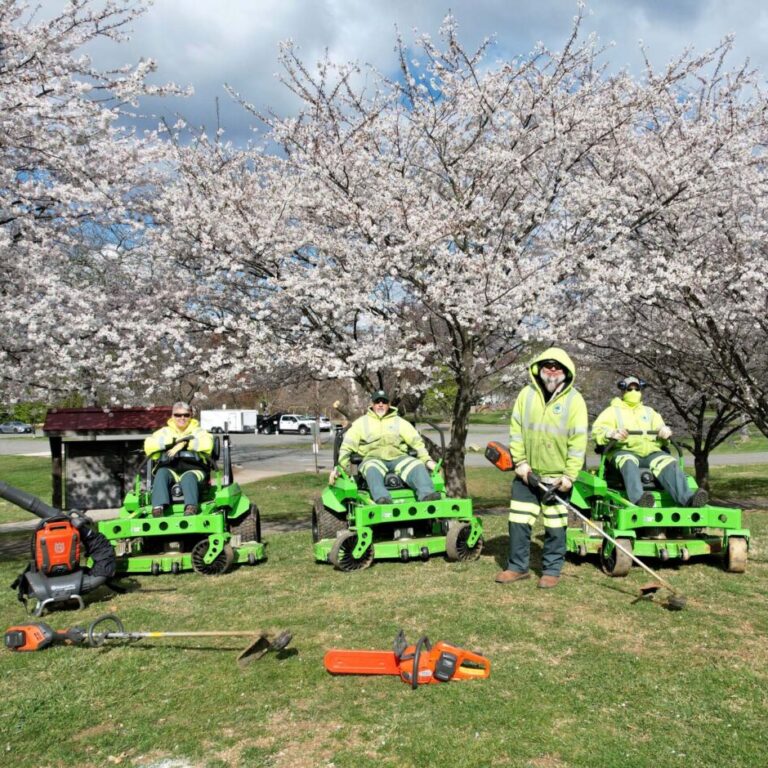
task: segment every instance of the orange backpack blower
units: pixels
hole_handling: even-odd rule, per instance
[[[48,606],[55,604],[61,605],[74,601],[82,608],[84,604],[81,596],[105,584],[115,591],[120,589],[109,581],[116,573],[116,554],[110,542],[92,526],[89,518],[77,513],[65,513],[46,504],[33,495],[0,481],[0,496],[42,519],[32,539],[31,558],[26,568],[14,581],[10,588],[17,590],[18,599],[26,606],[28,598],[37,601],[33,613],[39,617]],[[90,565],[81,565],[81,557],[90,558]]]

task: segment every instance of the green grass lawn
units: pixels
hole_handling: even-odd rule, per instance
[[[739,433],[729,438],[712,452],[715,453],[738,453],[761,452],[768,451],[768,438],[753,426],[749,425],[746,436]]]
[[[10,456],[5,455],[0,457],[0,478],[3,482],[37,496],[50,505],[52,493],[51,466],[50,459],[42,457]],[[0,524],[14,521],[30,519],[30,513],[25,511],[5,500],[0,498]]]
[[[55,628],[87,623],[107,611],[117,611],[129,630],[167,630],[289,628],[295,633],[291,653],[268,656],[240,670],[234,656],[247,642],[229,638],[149,640],[98,649],[59,647],[35,654],[1,652],[6,683],[0,721],[0,745],[8,765],[25,766],[303,766],[411,766],[593,768],[597,766],[761,766],[765,764],[768,675],[768,604],[765,599],[767,521],[764,513],[750,512],[746,518],[755,538],[748,572],[737,577],[705,561],[663,571],[690,599],[685,611],[672,614],[656,603],[631,603],[646,575],[637,568],[625,579],[610,580],[591,562],[567,564],[561,584],[551,592],[538,591],[534,580],[511,586],[496,585],[492,578],[504,561],[507,543],[505,516],[485,517],[486,545],[479,562],[453,565],[438,557],[426,563],[376,563],[366,571],[346,575],[312,561],[309,532],[270,535],[267,562],[220,577],[183,576],[136,577],[127,595],[94,594],[84,612],[57,611],[45,618]],[[492,672],[489,680],[426,686],[414,691],[394,677],[330,677],[321,662],[327,648],[387,649],[401,626],[413,642],[422,633],[479,651],[491,658]],[[27,620],[10,589],[4,591],[0,611],[5,626]],[[0,560],[0,581],[8,583],[23,564],[21,559]],[[538,536],[533,549],[535,569],[539,564]]]
[[[537,590],[535,579],[504,587],[492,580],[507,558],[506,515],[485,515],[485,550],[477,562],[456,565],[436,556],[426,563],[376,563],[366,571],[345,574],[314,562],[309,531],[267,534],[267,562],[219,577],[189,575],[131,578],[127,594],[94,593],[83,612],[56,610],[43,619],[56,628],[87,624],[106,612],[116,611],[129,630],[292,629],[292,649],[238,669],[234,659],[247,639],[157,639],[96,649],[60,647],[29,655],[0,651],[5,680],[0,718],[0,747],[6,764],[21,768],[47,766],[93,766],[335,768],[398,767],[645,768],[729,766],[763,768],[768,744],[768,602],[765,597],[768,574],[768,483],[758,467],[715,468],[713,491],[720,498],[766,504],[744,512],[753,537],[747,574],[726,574],[715,559],[673,567],[651,564],[689,598],[684,612],[668,612],[657,602],[632,603],[647,575],[637,567],[624,579],[608,579],[593,561],[568,562],[557,590]],[[493,665],[489,680],[426,686],[414,691],[394,677],[330,677],[321,662],[327,648],[389,649],[399,627],[413,641],[422,633],[485,653]],[[307,473],[268,479],[245,486],[269,521],[304,519],[325,478]],[[470,490],[479,508],[507,506],[509,477],[489,468],[469,471]],[[47,465],[2,461],[2,479],[49,499]],[[29,621],[11,589],[0,590],[0,627]],[[7,552],[0,557],[0,583],[9,584],[25,561]],[[539,569],[541,528],[535,529],[532,569]]]

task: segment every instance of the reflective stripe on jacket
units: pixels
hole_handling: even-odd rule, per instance
[[[422,438],[416,429],[409,422],[397,415],[397,410],[391,406],[387,413],[381,418],[370,407],[366,414],[355,420],[346,432],[340,449],[338,464],[345,469],[349,467],[351,453],[357,453],[364,457],[392,460],[408,453],[409,447],[416,451],[418,459],[426,463],[430,458]]]
[[[665,425],[662,417],[653,409],[640,403],[633,405],[627,404],[620,396],[612,399],[610,406],[600,413],[592,426],[592,437],[597,445],[606,445],[609,441],[605,433],[619,429],[625,429],[629,431],[652,431],[654,435],[629,435],[627,440],[617,445],[615,450],[626,450],[640,457],[644,457],[660,450],[662,443],[655,435]]]

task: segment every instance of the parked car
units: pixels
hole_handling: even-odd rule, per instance
[[[321,416],[319,420],[319,431],[326,431],[330,432],[332,428],[332,423],[327,417]],[[316,417],[309,415],[304,415],[299,417],[302,420],[314,422]]]
[[[33,433],[34,429],[32,425],[19,421],[10,421],[0,425],[0,433],[9,433],[14,434]]]
[[[279,420],[282,414],[278,412],[277,414],[267,415],[260,415],[258,419],[257,428],[257,432],[260,434],[274,434],[277,432]]]
[[[314,416],[291,413],[278,413],[261,419],[258,426],[259,434],[292,434],[309,435],[312,431],[316,420]],[[333,427],[328,417],[320,417],[319,430],[330,432]]]

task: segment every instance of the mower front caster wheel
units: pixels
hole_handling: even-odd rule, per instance
[[[361,558],[355,559],[353,555],[353,551],[357,543],[357,535],[354,531],[346,530],[338,534],[328,556],[329,560],[334,566],[338,570],[346,572],[365,569],[370,565],[373,559],[373,547],[370,546],[366,549]]]
[[[744,573],[746,569],[746,565],[748,557],[748,547],[746,539],[738,536],[729,538],[724,561],[725,570],[730,573]]]
[[[209,543],[207,539],[203,539],[195,544],[191,552],[192,567],[195,572],[205,575],[221,575],[229,571],[233,564],[235,559],[235,554],[233,548],[227,543],[217,557],[211,563],[206,563],[204,559],[209,547]]]
[[[482,536],[478,538],[474,546],[470,547],[466,544],[471,531],[471,525],[467,523],[460,523],[452,520],[449,524],[446,536],[446,555],[449,561],[472,561],[478,559],[482,551],[483,545],[483,541]]]
[[[625,577],[629,572],[632,565],[632,561],[630,557],[622,551],[616,547],[611,546],[611,553],[606,556],[605,551],[608,542],[604,541],[600,553],[601,566],[604,572],[608,575],[614,577]],[[632,550],[632,540],[627,538],[617,538],[617,543],[630,553]]]

